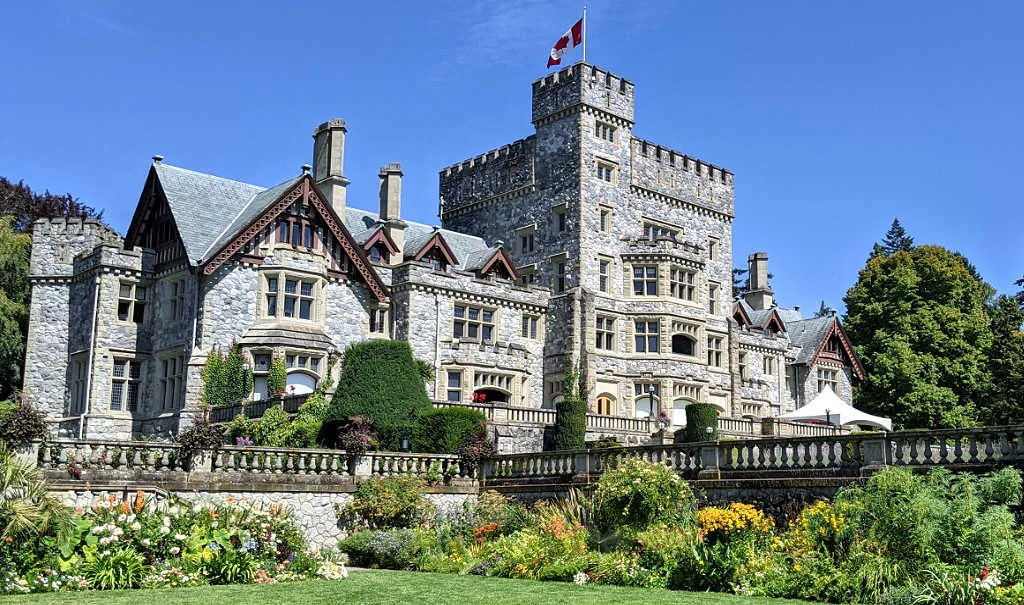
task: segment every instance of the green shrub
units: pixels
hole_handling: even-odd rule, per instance
[[[177,434],[174,441],[181,446],[180,455],[184,457],[200,451],[216,449],[224,444],[224,430],[220,427],[211,424],[205,420],[201,420]]]
[[[388,530],[372,530],[353,533],[339,543],[339,550],[347,554],[351,563],[356,566],[400,570],[414,569],[417,560],[424,548],[424,544],[431,542],[431,535],[425,531],[409,529],[390,529]]]
[[[423,492],[423,482],[416,478],[399,476],[363,481],[357,485],[352,501],[339,511],[339,516],[348,527],[374,529],[405,528],[416,526],[429,516],[434,508]]]
[[[597,505],[598,522],[605,528],[623,527],[642,528],[661,522],[669,524],[687,525],[693,522],[695,498],[690,486],[671,469],[662,464],[653,463],[634,458],[623,459],[615,468],[603,472],[594,495]]]
[[[365,416],[372,422],[383,449],[397,450],[403,437],[410,437],[413,418],[432,407],[408,343],[399,341],[375,340],[352,345],[346,349],[343,371],[326,419],[332,421],[339,421],[356,416]]]
[[[89,583],[90,588],[102,590],[125,589],[136,588],[140,585],[145,574],[145,568],[143,564],[143,556],[130,547],[122,547],[112,551],[103,551],[97,554],[87,555],[86,563],[82,567],[82,575]]]
[[[272,361],[268,370],[267,379],[267,394],[272,397],[284,393],[287,386],[287,368],[285,364],[285,360],[280,358],[275,358]]]
[[[6,411],[0,418],[0,443],[4,443],[13,448],[17,448],[25,445],[32,441],[42,440],[46,435],[46,425],[43,414],[26,404],[22,403]]]
[[[562,398],[556,405],[556,413],[553,442],[554,450],[564,450],[581,449],[585,447],[586,422],[586,397],[583,386],[581,374],[577,371],[567,371],[565,377],[565,390]]]
[[[244,369],[244,361],[239,345],[233,343],[226,356],[215,350],[210,350],[203,372],[203,385],[200,397],[204,404],[211,407],[220,407],[233,405],[249,396],[253,388],[253,379],[251,373]]]
[[[413,451],[443,454],[456,454],[468,440],[482,432],[486,432],[484,414],[477,410],[460,407],[427,410],[415,419],[412,445]]]
[[[212,558],[202,566],[210,584],[217,585],[240,584],[250,583],[256,574],[258,567],[258,562],[249,552],[240,552],[232,548],[220,548]]]
[[[712,404],[702,403],[691,403],[685,407],[687,426],[675,433],[675,441],[679,443],[682,436],[682,442],[701,442],[718,440],[718,421],[719,411],[717,407]],[[708,427],[712,428],[711,434],[706,433]]]

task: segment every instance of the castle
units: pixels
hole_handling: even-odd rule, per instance
[[[578,63],[532,83],[532,135],[440,171],[440,228],[401,219],[401,165],[381,167],[378,211],[350,207],[344,170],[346,123],[333,119],[315,129],[313,164],[285,182],[266,188],[172,166],[155,156],[128,231],[123,237],[94,220],[40,220],[34,225],[31,264],[32,296],[24,391],[61,433],[93,438],[164,437],[191,423],[199,413],[203,366],[210,351],[239,343],[255,379],[254,399],[266,398],[266,372],[275,357],[287,363],[289,392],[310,392],[324,377],[329,361],[352,343],[375,337],[407,340],[416,357],[435,368],[427,391],[439,403],[502,407],[508,427],[497,436],[503,451],[541,449],[537,431],[516,431],[516,419],[529,411],[552,409],[563,392],[567,363],[578,369],[586,387],[588,412],[604,418],[651,419],[663,413],[671,425],[683,425],[686,404],[706,401],[734,419],[775,416],[802,406],[827,386],[849,403],[852,383],[864,374],[837,317],[808,318],[773,304],[765,252],[749,255],[749,287],[740,300],[732,300],[733,173],[634,135],[634,84],[593,65]]]

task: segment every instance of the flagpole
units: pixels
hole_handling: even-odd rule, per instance
[[[583,13],[582,35],[583,41],[583,51],[582,49],[583,60],[584,64],[586,62],[587,36],[587,21],[586,17],[587,13],[587,8],[584,4]]]

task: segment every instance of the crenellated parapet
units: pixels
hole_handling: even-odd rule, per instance
[[[734,209],[734,178],[731,171],[644,139],[633,137],[630,142],[631,148],[631,183],[634,187],[731,216]]]
[[[52,219],[40,219],[34,222],[32,228],[33,240],[29,274],[33,277],[54,276],[69,276],[73,274],[75,257],[84,253],[88,253],[98,246],[106,245],[121,248],[124,240],[121,235],[97,219],[70,218],[56,218]]]
[[[466,206],[512,194],[530,188],[534,183],[534,169],[535,136],[530,136],[516,141],[446,168],[440,172],[440,213],[443,220],[445,214]]]
[[[582,105],[595,108],[624,121],[630,125],[634,124],[634,86],[632,82],[593,65],[580,62],[537,80],[533,84],[532,122],[539,127],[550,120],[560,118],[562,113]]]

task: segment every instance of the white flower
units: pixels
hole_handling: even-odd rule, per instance
[[[126,521],[130,523],[135,521],[136,519],[136,515],[133,513],[132,512],[126,519]]]
[[[179,540],[179,541],[184,540],[186,536],[182,534],[179,533],[174,535],[174,539]]]
[[[162,519],[162,525],[165,526],[170,526],[171,522],[170,518],[166,516],[165,515]]]
[[[121,523],[125,522],[127,518],[126,514],[123,513],[117,516],[117,522],[121,522]]]
[[[100,534],[103,530],[103,526],[94,526],[91,530],[92,534],[96,535]]]
[[[589,580],[589,576],[583,571],[578,571],[573,577],[573,582],[578,585],[586,584]]]
[[[217,521],[213,521],[211,524],[211,528],[216,528],[218,527],[218,523]]]
[[[141,528],[141,524],[137,520],[130,525],[130,529],[134,531],[139,531]]]
[[[159,531],[161,535],[165,535],[169,533],[170,529],[166,526],[162,526]]]
[[[151,542],[148,538],[145,538],[141,540],[141,544],[146,547],[150,546]]]
[[[169,551],[172,554],[177,554],[180,552],[180,548],[175,546],[170,548]]]
[[[179,511],[179,507],[175,505],[170,508],[168,512],[172,515],[178,515]]]
[[[119,527],[115,527],[113,531],[113,536],[119,536],[124,534],[123,529]]]

